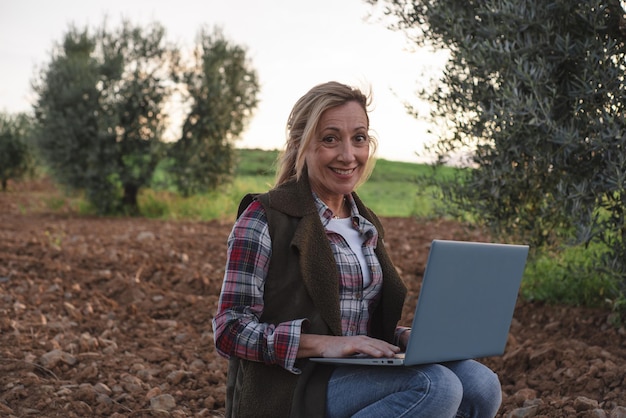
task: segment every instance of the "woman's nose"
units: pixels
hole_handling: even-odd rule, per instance
[[[341,141],[339,157],[341,161],[346,162],[350,162],[354,160],[355,159],[354,146],[353,146],[351,141],[348,139],[349,140],[345,140]]]

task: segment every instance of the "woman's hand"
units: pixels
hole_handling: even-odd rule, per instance
[[[401,350],[400,348],[384,341],[366,336],[332,336],[309,334],[301,334],[299,347],[297,357],[345,357],[357,354],[362,354],[374,357],[392,357]]]

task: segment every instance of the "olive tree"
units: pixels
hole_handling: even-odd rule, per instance
[[[431,149],[437,154],[439,163],[445,163],[451,154],[461,150],[468,155],[468,168],[459,171],[458,177],[441,185],[445,195],[463,211],[491,225],[497,232],[515,235],[537,247],[575,235],[580,242],[601,241],[610,249],[603,265],[626,282],[626,117],[626,86],[625,81],[626,23],[622,1],[614,0],[371,0],[383,8],[394,29],[405,31],[411,41],[420,47],[445,48],[450,54],[441,79],[417,93],[434,105],[431,119],[439,124],[440,140]]]
[[[124,22],[119,28],[112,30],[105,26],[95,31],[71,28],[53,52],[50,61],[34,84],[38,96],[35,112],[40,129],[37,138],[38,147],[56,179],[68,188],[84,190],[87,198],[100,213],[138,213],[138,194],[140,189],[150,185],[160,161],[176,181],[181,192],[189,194],[215,187],[225,181],[234,168],[233,141],[241,133],[257,102],[258,85],[256,75],[247,60],[244,49],[226,41],[218,30],[213,33],[201,32],[191,66],[187,67],[181,57],[181,49],[165,42],[165,28],[156,23],[143,27]],[[164,136],[169,125],[181,112],[184,120],[182,134],[173,145]],[[186,99],[175,111],[175,115],[169,115],[175,93],[181,93]],[[182,92],[176,86],[185,86]]]
[[[29,116],[23,113],[15,114],[11,114],[4,112],[0,112],[0,183],[2,191],[7,191],[8,180],[19,180],[32,171],[34,167],[33,155],[29,140],[32,129],[32,121]]]
[[[174,177],[178,190],[185,195],[211,190],[231,179],[235,166],[235,141],[243,131],[258,102],[257,95],[259,88],[257,76],[247,59],[245,49],[238,45],[230,43],[218,28],[210,32],[205,28],[199,32],[191,63],[182,74],[183,93],[189,110],[184,121],[180,138],[173,146],[171,153],[174,163],[170,170]]]
[[[116,30],[110,30],[106,26],[92,33],[86,28],[82,30],[72,29],[65,35],[62,43],[53,51],[50,63],[45,67],[35,85],[38,96],[35,112],[40,129],[37,142],[43,157],[57,180],[62,184],[74,189],[84,189],[87,198],[101,214],[122,211],[137,213],[137,196],[139,189],[149,183],[162,153],[161,136],[166,118],[163,110],[168,94],[169,64],[171,52],[164,39],[164,28],[156,23],[145,29],[125,22]]]

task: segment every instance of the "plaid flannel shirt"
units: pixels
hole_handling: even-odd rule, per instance
[[[235,224],[228,239],[227,262],[217,313],[213,321],[216,348],[221,355],[227,358],[233,356],[280,366],[294,373],[300,373],[294,366],[300,339],[301,329],[308,319],[302,318],[274,325],[258,321],[264,309],[263,291],[271,257],[272,247],[265,211],[260,202],[255,201],[244,211]],[[374,251],[376,246],[378,234],[374,225],[359,214],[352,198],[348,195],[353,225],[364,237],[363,250],[372,281],[367,288],[363,288],[363,276],[358,258],[341,235],[326,229],[333,215],[331,210],[314,194],[317,208],[331,246],[338,267],[341,280],[340,291],[340,309],[342,317],[342,331],[344,336],[367,335],[370,316],[379,298],[382,285],[382,271]],[[407,329],[398,328],[396,336]]]

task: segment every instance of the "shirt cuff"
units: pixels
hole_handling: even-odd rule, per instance
[[[301,370],[295,366],[297,355],[298,350],[300,342],[300,335],[308,328],[309,322],[307,319],[301,319],[299,320],[294,320],[291,325],[292,329],[292,344],[290,344],[286,358],[285,356],[283,367],[288,371],[294,374],[301,374]]]
[[[394,337],[393,344],[399,347],[404,351],[406,347],[401,345],[400,340],[400,336],[404,333],[411,330],[411,328],[410,327],[406,327],[398,326],[396,328]]]

